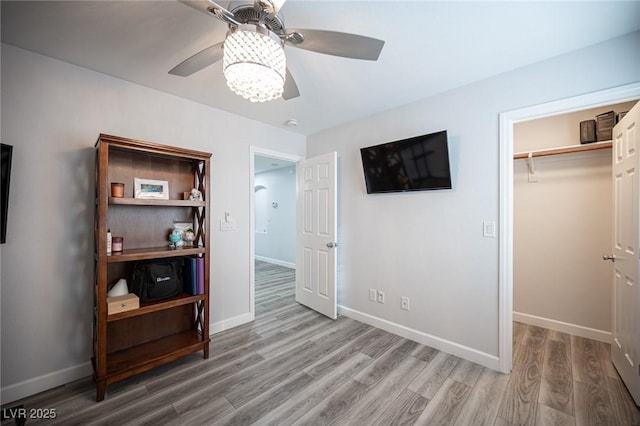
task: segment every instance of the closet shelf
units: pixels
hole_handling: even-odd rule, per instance
[[[531,153],[532,157],[537,157],[555,155],[573,153],[590,151],[604,149],[612,148],[612,141],[603,141],[587,144],[575,145],[557,148],[546,149],[515,153],[514,156],[514,160],[521,159],[525,159],[529,157],[529,153]]]

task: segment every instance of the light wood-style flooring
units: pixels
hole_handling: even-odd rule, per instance
[[[6,408],[21,404],[26,408],[56,408],[57,420],[45,422],[69,425],[281,425],[296,424],[319,425],[554,425],[640,425],[640,414],[609,360],[609,345],[520,323],[514,323],[514,367],[511,375],[504,375],[465,360],[344,317],[332,321],[294,302],[294,270],[256,261],[256,320],[252,323],[213,335],[209,360],[196,354],[108,387],[105,401],[96,404],[94,384],[90,377],[10,404]]]

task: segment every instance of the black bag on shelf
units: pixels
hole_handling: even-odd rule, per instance
[[[182,276],[183,258],[171,258],[169,259],[157,259],[149,261],[141,261],[134,264],[133,273],[132,285],[130,290],[140,298],[140,302],[145,303],[158,301],[178,296],[182,293],[183,285]]]

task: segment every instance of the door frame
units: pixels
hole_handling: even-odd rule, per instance
[[[506,374],[510,374],[512,367],[512,355],[513,285],[513,181],[514,177],[513,166],[513,128],[515,123],[526,121],[629,101],[640,99],[640,82],[618,87],[501,113],[499,117],[499,266],[498,274],[499,298],[498,326],[499,338],[498,354],[499,358],[498,367],[499,371]]]
[[[250,196],[250,260],[250,303],[249,310],[251,322],[255,319],[255,198],[254,194],[255,182],[255,155],[270,157],[276,159],[290,161],[296,163],[306,158],[302,156],[254,146],[250,146],[250,186],[249,190]],[[296,189],[297,187],[297,171],[296,173]],[[296,257],[296,265],[298,261]],[[296,210],[296,217],[298,213]]]

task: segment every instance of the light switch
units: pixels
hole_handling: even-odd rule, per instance
[[[236,227],[235,222],[228,222],[224,220],[221,220],[220,223],[220,230],[223,231],[232,231],[236,229]]]
[[[491,238],[495,237],[496,233],[495,229],[496,225],[494,221],[487,221],[483,222],[483,236],[486,237]]]

